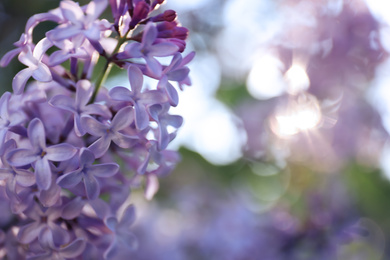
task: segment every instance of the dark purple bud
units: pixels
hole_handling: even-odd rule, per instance
[[[175,22],[162,22],[164,23],[159,23],[157,26],[157,28],[159,32],[162,31],[169,31],[171,30],[177,26],[177,23]]]
[[[138,23],[147,17],[150,11],[150,8],[148,4],[142,1],[137,3],[134,9],[132,19],[129,26],[131,27],[129,28],[134,28]]]
[[[173,10],[166,10],[165,12],[156,16],[151,18],[151,21],[156,22],[160,22],[164,21],[169,22],[173,22],[177,17],[177,15],[175,11]]]
[[[174,33],[173,37],[178,39],[185,40],[187,39],[188,35],[189,32],[187,28],[183,27],[177,27],[174,29]]]
[[[165,1],[166,0],[157,0],[153,1],[151,8],[152,10],[155,9],[156,6],[159,5],[163,4]]]
[[[188,37],[188,30],[187,28],[178,26],[177,22],[173,21],[171,22],[163,22],[157,25],[158,33],[158,38],[175,38],[179,39],[184,40]]]
[[[115,0],[109,0],[109,4],[110,4],[113,16],[115,18],[117,14],[118,9],[117,5],[117,1]]]

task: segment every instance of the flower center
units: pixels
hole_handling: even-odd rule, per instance
[[[44,151],[42,151],[40,156],[41,156],[42,159],[47,153]]]

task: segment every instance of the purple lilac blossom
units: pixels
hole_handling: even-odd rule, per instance
[[[86,131],[91,135],[99,137],[96,141],[89,146],[89,149],[95,154],[96,158],[102,157],[107,151],[112,141],[117,145],[122,148],[130,148],[136,140],[136,137],[129,136],[124,134],[119,131],[127,127],[133,122],[132,111],[132,107],[125,107],[118,111],[117,113],[111,121],[107,121],[104,123],[98,121],[90,116],[85,116],[81,118],[81,122]]]
[[[170,56],[178,52],[178,47],[173,44],[169,43],[159,43],[155,44],[158,35],[157,29],[153,23],[149,22],[145,27],[142,38],[142,40],[140,43],[136,42],[126,45],[124,52],[117,56],[121,59],[138,58],[142,58],[145,60],[147,68],[152,75],[159,77],[162,75],[162,66],[155,57],[163,57]]]
[[[80,120],[83,115],[98,115],[104,118],[111,118],[111,113],[106,106],[98,104],[88,104],[93,92],[93,88],[90,82],[86,80],[80,80],[76,85],[76,92],[74,100],[72,97],[64,95],[58,95],[53,97],[49,102],[52,105],[59,108],[72,112],[74,116],[74,129],[77,136],[82,136],[86,133],[81,124],[81,120]]]
[[[22,148],[13,150],[7,154],[7,159],[9,164],[15,167],[18,167],[32,164],[34,168],[38,187],[42,189],[47,189],[50,187],[51,177],[50,161],[54,161],[58,162],[70,159],[78,151],[74,147],[66,143],[54,145],[49,147],[46,147],[44,126],[41,120],[37,119],[33,119],[29,125],[28,130],[28,136],[31,143],[32,149],[28,149]]]
[[[46,13],[37,14],[30,18],[19,41],[15,43],[16,48],[6,53],[0,62],[0,66],[6,66],[16,56],[27,67],[16,74],[13,83],[13,93],[6,92],[0,99],[0,188],[13,221],[2,223],[8,231],[0,234],[1,251],[10,259],[107,259],[123,259],[138,243],[130,228],[136,217],[134,205],[128,205],[132,187],[138,187],[139,180],[146,179],[145,196],[150,200],[158,189],[158,177],[170,173],[179,159],[177,152],[165,149],[174,136],[174,131],[167,136],[164,130],[168,124],[176,128],[180,127],[182,118],[168,114],[170,103],[167,95],[156,82],[154,86],[144,86],[144,77],[163,77],[178,83],[189,75],[186,66],[182,71],[183,77],[171,77],[165,68],[173,66],[161,63],[156,57],[175,57],[180,60],[179,47],[169,40],[180,39],[185,47],[186,33],[178,33],[159,35],[157,27],[160,23],[176,21],[177,15],[171,10],[159,14],[156,10],[163,1],[94,0],[83,6],[70,0],[62,0],[59,7]],[[111,92],[104,88],[104,80],[113,65],[128,69],[128,74],[131,90],[121,87],[114,88]],[[58,26],[46,33],[46,37],[35,43],[32,36],[36,26],[47,21],[54,22]],[[114,22],[99,18],[107,7],[111,7]],[[117,57],[124,48],[131,55],[122,60]],[[177,24],[170,29],[176,32],[189,32]],[[99,57],[107,62],[104,69],[96,65]],[[153,106],[164,108],[163,114],[159,109],[148,110]],[[136,29],[139,36],[127,37]],[[138,62],[142,56],[147,63]],[[69,68],[64,67],[69,62]]]
[[[117,173],[120,166],[114,163],[106,164],[93,164],[95,160],[93,153],[86,148],[82,148],[80,151],[80,168],[72,172],[66,173],[57,179],[57,183],[62,187],[66,188],[73,187],[79,183],[83,181],[86,192],[87,198],[92,200],[97,198],[100,193],[100,188],[96,177],[107,178],[112,176]]]
[[[23,91],[28,79],[32,76],[35,80],[43,82],[48,82],[52,80],[51,72],[50,71],[46,64],[42,62],[43,55],[52,45],[50,41],[46,38],[43,38],[35,47],[33,51],[29,47],[25,50],[19,54],[19,61],[29,67],[22,70],[16,74],[13,80],[12,86],[15,94],[21,94]]]
[[[164,97],[159,91],[153,90],[142,92],[143,80],[143,75],[141,71],[138,67],[134,66],[129,66],[128,71],[128,75],[131,87],[131,91],[126,88],[122,87],[116,87],[110,90],[109,94],[113,100],[123,101],[127,101],[131,103],[134,107],[134,114],[135,124],[138,129],[141,130],[145,129],[149,124],[149,116],[146,107],[154,104],[159,103],[164,100]]]

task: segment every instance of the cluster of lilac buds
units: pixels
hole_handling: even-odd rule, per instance
[[[128,202],[130,188],[144,182],[146,199],[151,199],[158,188],[158,177],[170,172],[179,158],[178,153],[166,149],[182,122],[182,117],[169,114],[170,107],[178,105],[178,94],[176,89],[190,84],[188,64],[194,56],[194,52],[182,57],[188,30],[176,22],[176,13],[170,9],[160,13],[157,9],[165,0],[95,0],[84,6],[70,0],[62,0],[59,7],[46,13],[36,14],[29,19],[20,40],[14,44],[17,48],[6,53],[0,61],[0,66],[6,66],[15,56],[27,67],[16,74],[12,83],[13,93],[5,92],[0,99],[0,187],[1,203],[10,206],[1,214],[0,255],[9,259],[127,259],[126,254],[135,247],[136,241],[130,229],[135,217],[134,206]],[[113,65],[127,70],[130,88],[118,86],[108,90],[102,86]],[[44,38],[34,43],[33,32],[36,26],[44,21],[56,22],[57,26],[46,33]],[[108,6],[112,9],[113,23],[99,18]],[[144,84],[146,77],[152,86]]]

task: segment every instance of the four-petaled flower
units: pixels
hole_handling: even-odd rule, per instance
[[[116,87],[110,90],[109,95],[113,100],[124,101],[129,101],[134,107],[135,126],[140,130],[145,129],[149,123],[149,116],[145,106],[154,104],[159,103],[165,99],[162,93],[156,90],[141,92],[143,84],[143,75],[141,71],[138,67],[134,66],[129,66],[128,71],[128,76],[130,83],[131,87],[131,91],[124,87]]]
[[[45,190],[49,189],[51,183],[52,175],[49,162],[52,161],[56,162],[65,161],[73,157],[76,153],[77,149],[71,145],[66,143],[62,143],[50,146],[46,146],[46,141],[44,125],[40,119],[36,118],[30,122],[28,129],[28,135],[31,145],[31,149],[22,148],[16,149],[8,153],[7,158],[8,163],[14,167],[18,167],[32,164],[35,170],[36,182],[39,188]]]
[[[61,216],[62,208],[57,206],[55,207],[45,208],[41,207],[37,204],[33,204],[26,212],[26,216],[33,220],[32,222],[22,226],[18,234],[18,239],[24,244],[28,244],[38,238],[40,240],[43,238],[41,233],[48,231],[52,234],[52,241],[54,245],[60,246],[65,244],[69,242],[70,236],[66,230],[59,225],[59,220]]]
[[[10,116],[9,107],[9,102],[12,94],[8,92],[6,92],[1,96],[0,101],[0,144],[1,148],[0,149],[0,154],[3,149],[3,145],[6,137],[7,132],[14,126],[16,126],[23,122],[24,118],[20,114],[16,113],[11,113],[11,115]]]
[[[158,104],[151,106],[149,109],[151,117],[158,123],[158,149],[161,150],[165,149],[168,145],[170,141],[174,138],[174,133],[173,135],[168,133],[167,127],[170,126],[174,126],[172,127],[178,128],[182,125],[183,121],[182,117],[177,115],[172,115],[168,114],[169,106],[170,105],[165,105],[163,106],[159,104]]]
[[[117,145],[122,148],[130,148],[138,138],[137,137],[129,136],[119,132],[127,127],[132,123],[134,119],[132,115],[132,107],[125,107],[120,110],[117,113],[111,121],[106,121],[105,124],[100,122],[94,118],[90,116],[83,116],[81,119],[81,123],[84,129],[91,135],[99,137],[97,140],[88,147],[94,154],[96,158],[102,157],[107,151],[112,141]]]
[[[64,23],[53,30],[48,32],[48,37],[53,41],[59,41],[67,39],[71,39],[72,37],[81,36],[86,38],[92,42],[98,42],[101,37],[101,32],[110,29],[111,26],[109,22],[105,20],[99,21],[97,19],[105,9],[107,5],[107,1],[103,0],[97,0],[90,2],[84,10],[80,7],[78,3],[72,1],[66,0],[60,2],[60,10],[63,16],[67,23]],[[83,40],[78,39],[79,43]]]
[[[93,164],[95,160],[94,154],[86,148],[82,148],[80,151],[80,167],[74,171],[65,174],[61,176],[57,179],[57,184],[62,187],[66,188],[70,188],[75,186],[81,182],[83,182],[85,189],[87,198],[91,201],[99,197],[100,191],[100,187],[97,178],[107,178],[112,176],[116,174],[119,169],[119,165],[113,163],[97,164]]]
[[[52,45],[51,41],[46,38],[40,40],[34,48],[34,50],[31,50],[31,46],[27,45],[25,49],[20,54],[18,58],[21,63],[25,64],[29,68],[26,68],[17,73],[14,78],[12,84],[13,90],[15,94],[21,94],[24,89],[28,79],[31,77],[38,81],[44,82],[48,82],[52,80],[52,76],[49,68],[42,60],[44,54]]]
[[[74,116],[74,128],[75,132],[78,136],[82,136],[86,133],[81,124],[80,116],[87,115],[99,115],[105,118],[111,118],[111,112],[105,106],[98,104],[88,104],[89,101],[92,95],[93,89],[90,82],[87,80],[80,80],[76,86],[76,94],[75,99],[65,95],[59,95],[55,96],[51,99],[49,103],[54,106],[68,111],[72,112]]]
[[[16,148],[16,142],[11,139],[4,144],[3,154],[1,157],[2,167],[0,167],[0,180],[6,180],[6,191],[7,195],[10,199],[14,199],[18,200],[19,199],[16,194],[16,186],[19,185],[23,187],[27,187],[31,186],[35,184],[35,178],[34,174],[27,170],[23,169],[18,169],[14,167],[10,166],[5,158],[8,152]]]
[[[158,32],[156,26],[151,21],[145,26],[144,30],[141,43],[137,42],[131,43],[125,46],[124,53],[118,55],[118,58],[143,58],[145,61],[150,73],[157,77],[160,77],[162,73],[162,66],[155,57],[164,57],[172,55],[176,53],[179,49],[176,45],[167,42],[155,43],[157,36]]]

